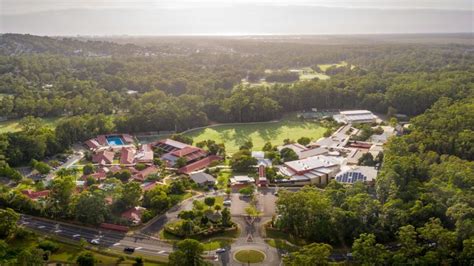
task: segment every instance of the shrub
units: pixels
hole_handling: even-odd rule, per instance
[[[58,244],[48,240],[43,240],[45,241],[41,241],[38,245],[39,248],[45,251],[50,251],[52,253],[57,252],[55,251],[59,250],[59,246]]]

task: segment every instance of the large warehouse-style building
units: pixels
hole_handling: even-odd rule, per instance
[[[334,118],[336,121],[345,123],[349,124],[368,123],[376,122],[377,116],[372,113],[371,111],[365,110],[352,110],[348,111],[341,111],[339,115],[335,115]]]

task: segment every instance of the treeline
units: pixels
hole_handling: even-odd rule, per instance
[[[15,34],[8,33],[6,34],[2,34],[0,40],[0,54],[9,56],[25,54],[47,53],[52,54],[59,54],[71,56],[106,56],[126,54],[139,54],[145,52],[145,49],[136,45],[129,44],[125,45],[119,45],[111,42],[99,41],[82,41],[72,38],[54,38],[31,35]]]
[[[372,265],[411,264],[469,264],[469,260],[473,258],[472,245],[474,241],[474,203],[472,199],[472,189],[474,185],[474,164],[472,160],[473,143],[472,139],[474,104],[473,97],[455,102],[443,98],[424,114],[412,119],[413,125],[410,133],[404,136],[391,139],[384,151],[384,164],[376,182],[375,188],[359,183],[351,187],[347,187],[333,181],[322,191],[310,188],[294,193],[281,193],[277,203],[277,208],[280,218],[274,220],[274,225],[308,241],[329,243],[336,246],[343,245],[352,245],[352,252],[357,263]]]

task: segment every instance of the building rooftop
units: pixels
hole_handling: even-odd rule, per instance
[[[298,160],[287,162],[284,165],[292,170],[296,172],[300,172],[309,171],[317,168],[328,167],[340,164],[342,163],[340,158],[320,155],[318,156],[314,156],[310,157],[300,160]]]
[[[135,158],[134,160],[136,151],[134,148],[125,148],[125,147],[121,149],[120,164],[127,165],[129,165],[134,164]]]
[[[345,183],[354,183],[358,181],[367,182],[371,182],[375,180],[377,176],[378,171],[373,167],[369,166],[344,166],[339,173],[336,174],[336,179],[338,182]]]
[[[197,172],[199,173],[194,173],[190,174],[190,177],[195,183],[200,184],[211,183],[215,183],[216,181],[216,180],[213,176],[203,172]]]
[[[258,160],[260,159],[264,159],[265,155],[266,154],[262,151],[252,151],[251,154],[252,157],[257,159]]]

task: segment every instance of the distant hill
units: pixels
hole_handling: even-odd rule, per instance
[[[132,44],[126,44],[122,45],[106,41],[92,41],[88,40],[84,41],[72,38],[56,37],[57,38],[37,36],[26,34],[2,34],[0,37],[0,54],[9,56],[14,55],[44,53],[82,56],[99,57],[103,57],[115,55],[136,55],[146,53],[146,49]]]

